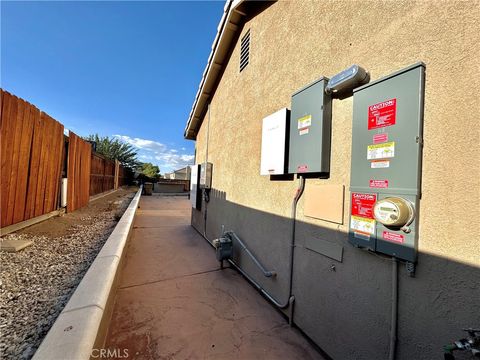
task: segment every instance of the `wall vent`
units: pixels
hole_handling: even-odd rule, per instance
[[[249,63],[249,59],[250,39],[250,30],[248,30],[246,34],[242,37],[241,41],[240,58],[240,73]]]

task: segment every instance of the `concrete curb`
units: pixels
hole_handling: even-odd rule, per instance
[[[131,232],[136,211],[141,195],[142,189],[140,188],[120,220],[76,289],[66,306],[60,314],[33,357],[34,360],[50,359],[69,359],[73,360],[90,359],[92,351],[95,347],[103,345],[105,326],[109,320],[115,289],[115,281],[118,276],[120,263],[124,254],[124,249]]]

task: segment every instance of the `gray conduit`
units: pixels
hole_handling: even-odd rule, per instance
[[[297,206],[298,202],[302,195],[304,191],[305,185],[305,178],[301,177],[300,179],[300,183],[295,196],[292,203],[292,213],[291,217],[292,223],[292,228],[290,248],[289,273],[289,290],[288,297],[284,303],[281,303],[269,294],[266,290],[244,271],[232,260],[228,260],[230,264],[254,285],[266,298],[270,300],[273,304],[281,309],[284,309],[290,306],[289,321],[290,325],[292,325],[293,315],[293,304],[295,299],[292,294],[293,280],[293,265],[294,259],[295,237],[296,213]]]
[[[390,336],[389,355],[389,360],[395,360],[397,339],[397,331],[398,309],[398,261],[396,257],[392,257],[392,299],[391,322]]]
[[[251,252],[246,246],[240,238],[232,231],[229,231],[224,234],[236,239],[235,240],[241,247],[243,251],[245,251],[254,262],[257,266],[262,272],[265,277],[270,277],[278,275],[275,271],[271,271],[266,269],[259,261]]]

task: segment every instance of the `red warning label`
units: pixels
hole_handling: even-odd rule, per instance
[[[361,216],[361,217],[373,219],[373,207],[376,201],[376,194],[358,193],[352,193],[352,197],[351,200],[352,204],[351,209],[351,215],[356,216]]]
[[[308,165],[300,165],[298,166],[297,167],[297,172],[300,173],[304,173],[308,171]]]
[[[396,98],[369,106],[368,111],[368,130],[380,128],[388,126],[395,125],[396,121]]]
[[[400,234],[398,234],[386,231],[383,231],[383,238],[384,240],[399,243],[403,243],[404,241],[404,235]]]
[[[381,133],[373,135],[373,144],[376,144],[388,142],[388,134],[386,133]]]
[[[388,180],[377,180],[371,179],[369,183],[369,187],[372,188],[388,188],[389,182]]]

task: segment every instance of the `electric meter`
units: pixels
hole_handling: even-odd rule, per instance
[[[408,200],[397,197],[387,197],[387,198],[380,200],[375,203],[373,211],[375,220],[384,225],[390,227],[401,227],[404,232],[407,228],[402,228],[411,224],[414,218],[414,209],[412,204]]]

